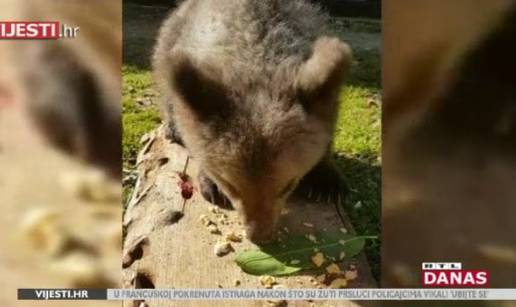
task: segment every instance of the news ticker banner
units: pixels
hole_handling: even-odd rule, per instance
[[[398,289],[394,288],[388,289],[382,289],[18,289],[18,300],[25,300],[516,300],[516,289],[446,289],[410,288]]]

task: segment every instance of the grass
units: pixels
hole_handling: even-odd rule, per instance
[[[351,191],[345,208],[358,234],[363,235],[380,235],[381,177],[381,163],[380,159],[381,139],[380,106],[368,102],[377,99],[380,94],[380,57],[378,49],[365,48],[358,42],[351,42],[355,58],[347,85],[341,96],[341,106],[333,146],[335,159],[344,174]],[[158,126],[160,122],[156,104],[159,97],[154,89],[148,63],[149,51],[153,44],[152,35],[138,34],[139,27],[135,27],[134,37],[124,37],[124,48],[130,52],[124,52],[123,87],[123,125],[124,129],[123,146],[123,161],[124,169],[134,169],[135,158],[140,147],[140,140],[143,135]],[[346,19],[339,19],[340,27],[347,31],[358,31],[366,34],[363,37],[379,32],[380,25],[379,21]],[[365,252],[375,278],[380,281],[380,240],[368,241]],[[150,23],[159,21],[163,13],[153,10],[148,18]],[[124,201],[131,190],[131,184],[124,186]],[[124,14],[137,14],[130,10],[124,10]],[[137,20],[131,18],[125,20]]]
[[[352,69],[352,74],[348,84],[341,96],[341,105],[333,145],[335,159],[343,174],[350,189],[350,193],[345,208],[357,233],[361,235],[380,235],[381,227],[381,117],[380,106],[374,103],[380,93],[380,61],[378,51],[357,51],[354,52],[356,61]],[[375,280],[380,280],[380,240],[368,240],[365,251]]]
[[[152,99],[156,96],[152,89],[152,78],[150,72],[130,66],[124,65],[123,70],[123,85],[122,89],[123,117],[122,122],[124,131],[122,144],[123,148],[123,166],[124,170],[130,170],[134,168],[137,154],[141,146],[140,143],[142,136],[158,126],[160,122],[160,118],[159,113]],[[131,186],[124,186],[123,193],[123,202],[125,203],[131,191]],[[151,102],[145,106],[144,102]]]

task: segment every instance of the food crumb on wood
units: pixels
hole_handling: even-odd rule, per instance
[[[269,306],[276,307],[288,306],[287,305],[287,301],[285,300],[268,300],[267,302]]]
[[[79,252],[73,252],[61,258],[55,260],[48,265],[52,272],[68,279],[71,285],[75,287],[93,287],[106,280],[106,276],[102,269],[102,265],[98,259],[93,258],[89,255]]]
[[[207,226],[211,224],[214,224],[213,220],[212,222],[211,220],[208,216],[203,214],[199,216],[199,220],[203,223],[204,226]]]
[[[326,271],[330,274],[337,274],[341,272],[340,268],[337,264],[333,263],[332,263],[326,267]]]
[[[217,225],[213,224],[209,224],[207,227],[207,228],[211,234],[221,234],[220,230],[218,229]]]
[[[344,233],[342,234],[347,234],[348,232],[346,228],[340,228],[340,232]]]
[[[325,261],[324,256],[320,251],[310,258],[316,267],[320,267],[324,262]]]
[[[326,279],[326,275],[324,274],[320,274],[322,275],[318,275],[316,278],[316,280],[320,283],[324,283]]]
[[[346,270],[344,274],[345,279],[349,281],[351,281],[357,278],[358,274],[357,275],[357,270]]]
[[[226,214],[222,213],[216,215],[217,219],[220,223],[227,223],[228,221],[228,216]]]
[[[330,288],[337,289],[341,288],[345,288],[347,286],[347,282],[346,279],[342,278],[338,278],[334,280],[333,280],[330,285]]]
[[[220,241],[216,243],[214,247],[214,252],[217,256],[221,257],[226,255],[233,251],[233,249],[230,243],[226,241]]]
[[[261,276],[260,276],[259,280],[262,286],[263,286],[268,289],[272,288],[276,283],[276,281],[274,277],[269,275],[263,275]]]
[[[20,229],[23,237],[30,247],[34,250],[50,256],[55,256],[63,252],[69,239],[69,235],[67,231],[59,221],[59,215],[56,211],[45,208],[38,208],[28,211],[27,213],[23,218]]]
[[[311,223],[305,222],[303,223],[302,223],[305,227],[312,228],[315,226]]]
[[[119,189],[119,185],[113,181],[101,171],[95,169],[81,172],[67,172],[60,175],[59,181],[60,185],[66,192],[75,197],[83,200],[98,203],[115,202],[119,201],[120,196]]]
[[[230,232],[225,235],[226,240],[234,242],[242,242],[242,238],[243,239],[241,235],[238,235],[233,232]]]
[[[218,206],[210,205],[209,207],[209,211],[215,214],[219,214],[221,213],[220,208],[216,207]]]

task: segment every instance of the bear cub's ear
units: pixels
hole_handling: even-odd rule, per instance
[[[221,75],[211,67],[204,65],[195,63],[184,54],[177,54],[172,56],[169,62],[170,72],[170,83],[172,90],[183,105],[193,113],[203,119],[207,119],[219,116],[223,116],[230,106],[229,97],[229,91],[219,82]]]
[[[321,37],[315,43],[313,49],[312,54],[304,64],[300,67],[296,82],[297,89],[304,100],[309,103],[316,103],[320,100],[323,100],[337,94],[341,87],[350,69],[352,58],[352,52],[349,45],[333,37]]]

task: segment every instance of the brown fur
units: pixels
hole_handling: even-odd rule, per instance
[[[122,5],[121,1],[58,1],[54,3],[42,0],[29,0],[21,2],[13,1],[1,5],[5,20],[16,20],[41,21],[56,20],[71,26],[80,28],[76,38],[71,38],[47,41],[12,41],[5,44],[0,52],[7,64],[11,82],[8,86],[14,100],[25,106],[38,131],[55,146],[85,161],[101,167],[117,178],[121,176],[121,89],[121,28]]]
[[[228,0],[221,6],[214,6],[210,1],[192,0],[183,3],[163,25],[154,56],[155,75],[166,96],[163,107],[166,121],[177,131],[185,145],[201,165],[204,195],[213,198],[213,186],[224,193],[242,213],[251,239],[262,239],[271,233],[286,199],[295,188],[297,184],[325,155],[332,137],[337,111],[337,95],[349,66],[351,54],[349,47],[324,30],[326,18],[319,10],[303,1],[295,0],[284,1],[270,0],[261,2]]]

